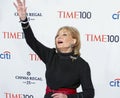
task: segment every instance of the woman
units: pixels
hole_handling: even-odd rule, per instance
[[[90,68],[87,62],[83,59],[80,56],[79,49],[80,51],[80,43],[79,32],[76,28],[68,26],[61,27],[58,31],[56,36],[55,38],[55,42],[56,48],[54,48],[52,49],[45,46],[38,41],[35,37],[30,26],[26,16],[26,11],[25,0],[22,3],[21,0],[17,0],[17,5],[15,2],[14,4],[17,10],[22,26],[23,32],[24,30],[25,38],[27,43],[35,52],[42,60],[45,63],[46,67],[46,80],[47,84],[45,97],[43,98],[94,98],[94,88],[92,83],[91,78]],[[81,92],[77,92],[76,89],[81,85],[83,91]]]

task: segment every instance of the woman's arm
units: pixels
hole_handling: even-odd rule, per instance
[[[25,0],[23,0],[23,2],[20,0],[16,0],[17,4],[15,2],[14,5],[16,7],[18,15],[19,16],[23,31],[25,35],[25,38],[27,43],[32,49],[40,58],[44,63],[47,63],[48,58],[50,50],[52,49],[48,48],[42,44],[36,39],[30,26],[26,15],[26,9],[27,9],[25,4]]]
[[[47,62],[49,55],[49,54],[52,49],[49,48],[45,46],[40,42],[36,39],[31,28],[29,24],[29,22],[28,22],[25,24],[21,23],[23,30],[23,31],[25,35],[25,39],[27,43],[30,47],[40,58],[44,63],[48,63]],[[26,20],[27,22],[27,17]]]
[[[68,98],[94,98],[95,94],[94,88],[93,85],[91,78],[91,71],[88,63],[84,63],[81,70],[80,75],[80,79],[82,88],[82,92],[76,93],[78,94],[68,95]]]

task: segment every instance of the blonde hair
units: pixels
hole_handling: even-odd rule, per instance
[[[79,31],[74,27],[70,26],[64,26],[60,28],[59,28],[57,33],[64,29],[69,31],[72,37],[72,38],[76,39],[76,43],[74,44],[73,49],[75,55],[80,55],[80,50],[81,46],[80,35]]]

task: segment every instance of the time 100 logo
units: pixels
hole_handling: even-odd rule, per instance
[[[6,98],[34,98],[34,96],[32,95],[25,94],[21,94],[9,93],[5,93]]]
[[[92,14],[89,10],[88,12],[84,11],[58,11],[58,17],[60,18],[64,18],[69,19],[67,18],[72,19],[91,19],[92,15]]]

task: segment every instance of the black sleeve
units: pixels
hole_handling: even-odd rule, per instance
[[[25,24],[23,23],[21,23],[25,37],[25,39],[27,43],[31,48],[40,58],[46,65],[47,62],[49,53],[51,49],[45,46],[36,39],[30,26],[29,22],[25,23]],[[27,17],[26,20],[23,21],[25,22],[27,21]]]
[[[82,68],[80,79],[82,88],[82,92],[76,94],[68,95],[68,98],[94,98],[95,93],[94,90],[94,89],[91,78],[91,73],[90,68],[87,62],[85,65],[84,63],[83,70]]]

